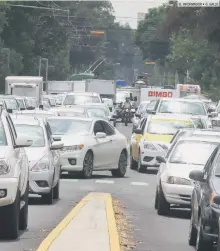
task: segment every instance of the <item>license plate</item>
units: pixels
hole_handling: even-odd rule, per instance
[[[212,126],[215,127],[220,127],[220,120],[212,120]]]

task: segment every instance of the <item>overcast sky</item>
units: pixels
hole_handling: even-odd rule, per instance
[[[165,0],[111,0],[112,3],[115,10],[115,16],[117,17],[117,21],[121,21],[119,22],[124,23],[128,22],[133,29],[137,28],[137,13],[140,12],[148,12],[146,11],[150,8],[156,7],[160,5],[165,2],[167,1]]]

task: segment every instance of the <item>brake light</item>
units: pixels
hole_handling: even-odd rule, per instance
[[[215,195],[215,193],[213,191],[210,196],[210,200],[209,198],[210,202],[210,204],[211,204],[215,203],[213,201],[213,199]]]

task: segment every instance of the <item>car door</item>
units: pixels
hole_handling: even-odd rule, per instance
[[[48,123],[45,123],[45,128],[47,136],[48,144],[48,151],[51,158],[51,160],[54,170],[54,184],[55,186],[57,182],[60,176],[60,175],[59,154],[58,150],[50,150],[50,148],[53,142],[52,132]]]
[[[131,141],[132,155],[133,159],[137,161],[138,160],[139,152],[139,143],[141,139],[141,138],[143,135],[144,127],[145,129],[146,121],[147,121],[145,117],[141,122],[139,127],[136,129],[140,129],[142,132],[141,134],[136,134],[135,132],[132,136]]]
[[[94,140],[95,138],[95,144],[93,145],[94,159],[94,166],[99,169],[105,169],[110,166],[112,162],[111,157],[109,153],[109,149],[111,149],[112,143],[112,141],[111,136],[107,135],[107,134],[103,121],[99,120],[95,122],[93,130]],[[96,138],[95,136],[97,132],[101,132],[106,133],[106,137],[104,138]]]
[[[209,170],[211,169],[213,161],[214,161],[218,149],[215,149],[214,151],[208,160],[204,168],[204,181],[201,182],[197,181],[195,183],[193,194],[192,206],[194,222],[197,227],[199,220],[199,212],[200,208],[203,198],[204,194],[206,193],[205,190],[207,186],[206,182],[208,177]]]
[[[111,163],[111,165],[118,165],[118,163],[119,157],[123,148],[125,148],[123,139],[118,136],[120,135],[116,134],[115,128],[113,127],[108,123],[104,121],[103,121],[105,128],[107,136],[109,137],[111,141],[110,148],[108,151]]]
[[[27,156],[25,152],[24,148],[14,148],[14,152],[17,163],[16,163],[19,168],[20,166],[20,173],[21,171],[20,180],[20,190],[22,194],[24,193],[26,188],[27,181],[26,179],[30,176],[26,173],[30,171],[29,170],[27,167]],[[11,138],[14,146],[17,136],[17,134],[14,125],[10,116],[6,116],[6,118],[11,136]]]

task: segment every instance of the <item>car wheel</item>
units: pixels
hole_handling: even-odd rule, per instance
[[[158,189],[156,189],[155,200],[154,208],[157,210],[158,208]]]
[[[198,227],[197,233],[196,246],[195,250],[198,251],[211,251],[213,248],[213,243],[210,241],[205,240],[203,234],[203,229],[201,215],[200,217]]]
[[[20,192],[18,191],[14,202],[13,204],[1,207],[0,208],[0,233],[1,237],[8,239],[17,239],[19,232],[19,223],[20,203]]]
[[[25,204],[21,210],[20,209],[19,222],[19,229],[21,230],[25,230],[27,228],[28,222],[28,202],[29,188],[29,184],[28,182],[25,193],[21,199],[21,200],[25,202]]]
[[[194,225],[193,222],[193,213],[191,213],[190,225],[189,229],[189,233],[188,242],[190,246],[196,246],[197,234],[197,230]]]
[[[53,199],[59,199],[59,193],[60,181],[59,179],[56,185],[53,189]]]
[[[137,168],[138,172],[140,173],[144,173],[146,171],[147,167],[145,167],[145,166],[141,164],[141,154],[139,153],[138,161]]]
[[[42,199],[44,203],[49,205],[53,204],[53,188],[51,188],[50,192],[48,194],[44,194],[42,195]]]
[[[170,204],[166,201],[163,191],[161,187],[159,187],[158,198],[158,202],[157,211],[158,215],[167,215],[169,213],[170,209]]]
[[[118,169],[110,171],[112,172],[112,176],[115,177],[124,177],[126,173],[127,167],[127,153],[123,150],[120,155],[120,156],[118,164]]]
[[[83,164],[83,169],[82,174],[83,178],[86,178],[87,179],[92,177],[93,169],[93,153],[90,151],[88,151],[85,156]]]

